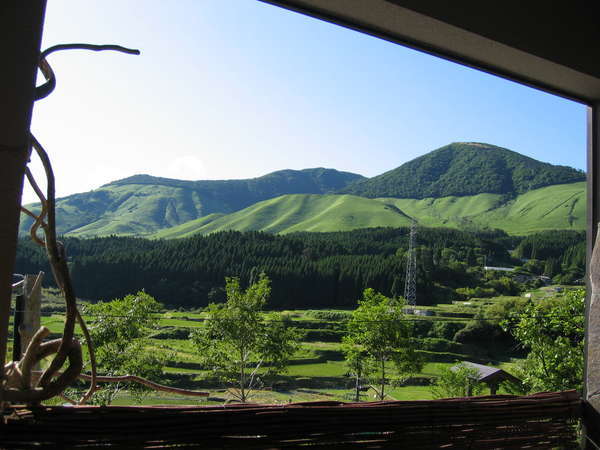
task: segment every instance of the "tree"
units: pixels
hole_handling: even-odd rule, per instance
[[[480,374],[478,369],[474,367],[470,367],[463,362],[455,366],[443,368],[435,383],[431,388],[431,393],[434,398],[443,398],[462,397],[475,396],[481,394],[485,387],[484,383],[480,382]]]
[[[384,401],[389,364],[393,363],[399,374],[405,375],[420,372],[423,362],[415,350],[410,338],[412,333],[411,324],[405,320],[405,315],[402,309],[405,303],[400,299],[391,299],[369,288],[364,291],[363,296],[347,325],[347,334],[343,339],[343,348],[349,368],[357,377],[373,374],[375,378],[377,386],[372,386],[376,393],[377,398]]]
[[[157,352],[148,348],[149,344],[148,337],[156,329],[158,322],[157,314],[161,309],[161,304],[145,292],[141,291],[134,295],[129,295],[121,299],[116,299],[109,302],[100,302],[86,306],[85,313],[92,321],[90,332],[95,351],[99,373],[110,376],[123,375],[135,375],[155,381],[159,381],[162,377],[162,369],[166,361],[167,355],[163,352]],[[126,387],[137,399],[148,390],[142,386],[135,384],[110,383],[95,395],[95,401],[104,404],[110,404],[118,392]]]
[[[265,368],[265,375],[273,375],[284,371],[291,357],[298,347],[299,332],[288,324],[279,314],[273,313],[266,315],[261,312],[270,295],[270,279],[262,272],[256,281],[245,290],[241,289],[239,277],[226,278],[226,302],[221,304],[210,304],[207,309],[206,325],[192,332],[190,337],[197,348],[203,365],[209,368],[224,382],[230,386],[230,393],[241,402],[245,403],[254,390],[260,386],[259,368]]]
[[[520,366],[519,375],[529,392],[553,390],[581,389],[583,377],[584,329],[584,306],[585,292],[582,288],[568,291],[561,297],[535,303],[528,303],[521,315],[516,315],[502,322],[503,328],[511,333],[530,353]]]

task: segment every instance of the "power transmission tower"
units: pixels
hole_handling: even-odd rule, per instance
[[[404,296],[409,306],[416,306],[416,247],[417,225],[416,220],[413,219],[411,223],[409,241],[409,249],[407,255],[405,285]]]

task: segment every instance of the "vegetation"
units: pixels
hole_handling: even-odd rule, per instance
[[[515,250],[515,257],[531,259],[526,267],[537,274],[555,278],[558,283],[571,283],[584,277],[585,269],[580,262],[586,258],[585,232],[575,232],[554,230],[535,234],[522,240]]]
[[[415,217],[423,226],[442,227],[453,227],[471,230],[495,228],[503,230],[512,235],[526,235],[546,230],[560,229],[573,230],[584,230],[586,217],[586,186],[584,182],[553,185],[529,191],[513,198],[498,194],[479,194],[474,196],[415,199],[378,199],[396,207],[408,215]]]
[[[479,298],[419,308],[434,314],[429,316],[405,316],[403,322],[410,324],[411,344],[424,363],[420,372],[407,376],[390,363],[386,371],[385,397],[399,400],[428,399],[433,397],[432,388],[449,368],[461,361],[471,361],[501,368],[518,377],[522,376],[520,369],[528,350],[517,345],[514,337],[500,326],[503,320],[516,319],[523,313],[529,301],[535,304],[553,304],[574,290],[568,287],[548,286],[528,291],[530,298],[506,296]],[[287,371],[268,377],[269,367],[263,363],[256,372],[262,381],[251,394],[251,401],[269,403],[318,400],[357,400],[357,386],[359,398],[365,399],[367,386],[378,383],[379,375],[377,371],[357,377],[352,368],[351,355],[344,351],[343,337],[347,334],[347,326],[353,315],[354,310],[288,310],[279,313],[279,322],[300,331],[302,335],[296,351],[289,359]],[[152,315],[158,329],[147,338],[145,350],[165,357],[161,382],[173,386],[211,392],[208,400],[201,400],[202,404],[219,404],[236,399],[213,370],[205,365],[197,347],[188,336],[194,330],[201,330],[211,325],[207,310],[172,310]],[[143,396],[143,404],[189,404],[199,402],[197,398],[180,397],[167,394],[152,393]],[[51,328],[52,333],[61,333],[63,318],[60,305],[56,304],[59,312],[53,313],[48,309],[42,318],[42,323]],[[137,394],[121,387],[113,398],[113,404],[132,404]],[[500,385],[500,393],[526,393],[529,387]],[[270,312],[260,312],[261,319],[269,324]],[[87,323],[93,322],[94,317],[84,313]],[[249,364],[247,373],[252,373],[253,367]],[[248,290],[240,288],[242,294]],[[468,335],[473,339],[462,339]]]
[[[437,378],[436,382],[432,385],[431,390],[433,398],[444,398],[461,397],[476,396],[482,394],[485,388],[485,384],[479,381],[479,372],[477,368],[469,366],[463,363],[450,367],[445,367]]]
[[[343,337],[344,352],[349,363],[349,367],[358,380],[362,377],[373,375],[376,380],[377,387],[372,386],[379,400],[386,399],[385,387],[388,382],[389,373],[388,369],[390,362],[394,365],[398,374],[402,376],[420,372],[423,365],[422,357],[416,353],[414,344],[411,340],[412,334],[412,328],[410,322],[406,321],[403,310],[404,302],[400,299],[391,299],[371,289],[366,289],[357,309],[353,312],[350,320],[347,325],[347,334]]]
[[[93,236],[117,234],[142,235],[216,213],[228,213],[242,209],[260,201],[286,194],[322,194],[333,192],[362,176],[330,169],[316,168],[301,170],[282,170],[258,178],[243,180],[188,181],[160,178],[147,175],[137,175],[107,184],[95,190],[62,198],[57,201],[58,233],[76,236]],[[24,214],[21,219],[21,233],[26,233],[33,220]]]
[[[120,297],[142,289],[172,307],[195,308],[226,300],[221,281],[228,276],[239,276],[242,284],[248,284],[253,271],[269,273],[272,281],[272,292],[267,308],[272,309],[299,308],[353,308],[365,289],[370,287],[387,296],[398,296],[403,292],[408,232],[407,228],[385,228],[333,233],[301,233],[284,236],[253,232],[224,232],[178,240],[154,241],[137,238],[108,237],[83,240],[72,238],[65,239],[77,292],[84,298],[92,300]],[[531,286],[542,283],[538,278],[541,272],[528,270],[533,262],[524,263],[510,255],[509,250],[518,247],[521,238],[512,237],[501,231],[467,232],[449,229],[420,228],[418,242],[417,287],[420,306],[485,296],[514,295]],[[17,258],[16,270],[22,273],[32,273],[41,270],[49,271],[44,253],[27,239],[20,242]],[[560,247],[574,257],[556,264],[556,278],[572,273],[583,273],[585,265],[584,253],[572,250],[580,247],[584,235],[575,233],[574,245]],[[522,265],[519,271],[512,273],[483,271],[484,258],[488,265]],[[548,260],[539,259],[534,263],[544,266]]]
[[[151,235],[152,238],[179,238],[227,230],[248,231],[256,230],[283,234],[305,231],[317,232],[346,231],[370,227],[399,227],[408,225],[412,216],[422,225],[432,227],[449,227],[473,230],[496,228],[511,234],[525,235],[539,231],[556,229],[581,230],[585,229],[585,182],[544,187],[522,194],[513,199],[500,194],[480,194],[472,196],[458,197],[427,198],[422,200],[387,198],[370,199],[349,195],[308,195],[302,194],[286,195],[254,204],[242,210],[229,214],[214,214],[173,227],[163,229]]]
[[[293,194],[262,201],[240,211],[218,217],[208,222],[204,218],[193,221],[194,227],[187,223],[179,227],[163,229],[150,237],[157,238],[177,238],[228,230],[245,231],[257,230],[282,234],[307,231],[320,232],[346,231],[362,228],[385,226],[398,227],[410,225],[410,218],[397,209],[375,200],[349,195],[321,195]]]
[[[510,331],[514,336],[528,351],[527,357],[520,365],[519,375],[528,391],[532,392],[545,391],[553,391],[582,388],[584,343],[585,293],[582,288],[568,292],[563,296],[544,301],[527,304],[521,314],[512,313],[513,316],[502,322],[505,329]]]
[[[86,305],[85,312],[92,320],[90,333],[95,350],[99,373],[108,376],[128,375],[132,374],[155,381],[160,381],[162,377],[162,371],[169,352],[156,352],[148,349],[149,337],[158,324],[158,320],[155,314],[160,311],[161,305],[149,295],[142,291],[134,295],[129,295],[121,299]],[[95,393],[95,402],[102,404],[110,404],[120,390],[126,389],[138,398],[148,390],[138,385],[134,384],[108,383],[101,390]]]
[[[117,235],[151,236],[161,238],[186,237],[196,233],[206,234],[224,230],[253,231],[258,230],[276,233],[345,231],[368,227],[405,226],[411,216],[424,226],[469,229],[504,229],[507,233],[522,235],[550,229],[584,230],[585,226],[585,175],[579,170],[539,162],[502,148],[485,144],[459,143],[441,148],[382,175],[369,179],[353,174],[327,169],[283,170],[250,180],[186,181],[138,175],[110,183],[93,191],[59,199],[57,203],[58,233],[82,237]],[[28,216],[22,216],[20,233],[25,234],[32,221]]]
[[[486,193],[501,194],[513,197],[531,190],[551,185],[585,181],[585,174],[581,171],[571,168],[543,163],[509,150],[488,144],[472,143],[453,143],[417,158],[393,170],[372,178],[358,181],[343,189],[342,192],[371,198],[387,197],[421,199],[429,197],[465,196]]]
[[[270,279],[263,273],[256,282],[252,283],[245,291],[241,289],[239,278],[226,278],[226,303],[209,305],[206,316],[207,322],[205,326],[192,331],[191,339],[197,347],[201,363],[215,373],[220,380],[231,386],[230,393],[244,404],[255,389],[262,387],[261,377],[272,376],[285,370],[291,357],[297,349],[299,333],[285,322],[279,314],[273,313],[264,317],[261,312],[270,294]],[[260,367],[265,367],[266,371],[259,373]]]

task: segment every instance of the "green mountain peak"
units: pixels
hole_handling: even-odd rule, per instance
[[[466,196],[486,193],[507,195],[511,197],[546,186],[584,181],[586,175],[581,171],[573,168],[545,163],[504,148],[485,143],[465,142],[457,142],[445,146],[405,163],[397,168],[375,177],[358,181],[338,192],[373,198],[385,197],[422,199],[430,197],[435,198],[451,196]]]

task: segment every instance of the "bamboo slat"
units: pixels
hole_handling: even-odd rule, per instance
[[[326,448],[428,448],[460,449],[577,448],[575,427],[581,415],[581,399],[576,391],[567,391],[526,396],[490,396],[441,400],[359,403],[319,402],[278,405],[256,405],[140,407],[59,406],[30,408],[20,407],[5,412],[4,423],[0,425],[0,445],[4,448],[93,448],[97,447],[130,448],[272,448],[295,448],[308,446]]]

